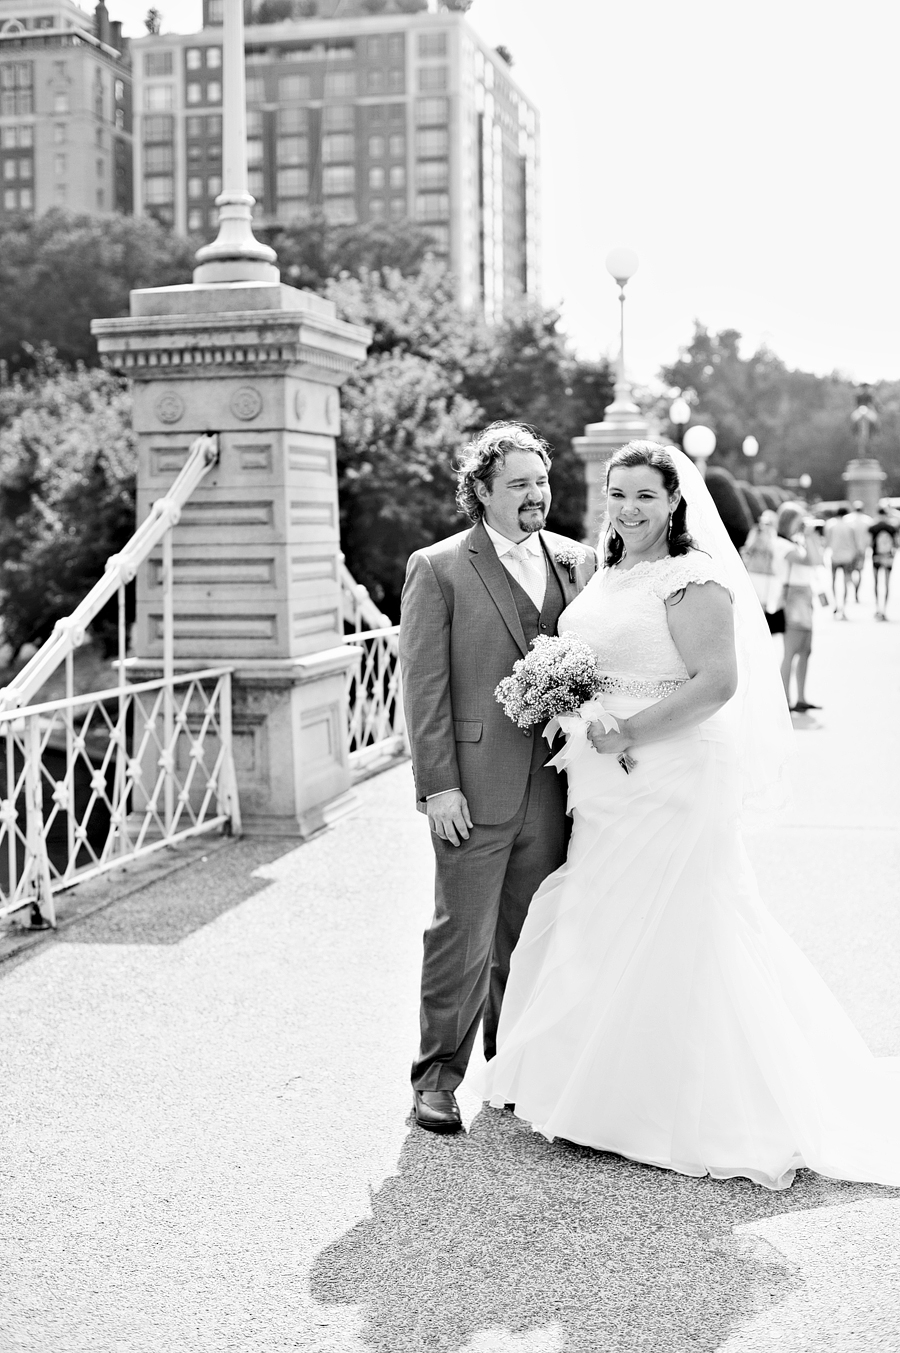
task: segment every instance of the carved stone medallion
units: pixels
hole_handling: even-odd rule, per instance
[[[230,408],[234,416],[244,421],[249,421],[257,417],[262,408],[262,398],[256,388],[245,386],[237,389],[233,394],[230,401]]]
[[[185,410],[184,400],[175,392],[167,392],[160,395],[156,400],[154,406],[155,413],[161,422],[168,424],[175,423],[181,419]]]
[[[306,412],[307,404],[307,398],[305,393],[302,389],[298,389],[295,395],[295,399],[294,403],[295,409],[295,415],[298,421],[302,421]]]
[[[333,391],[327,394],[325,405],[325,412],[326,424],[330,430],[336,430],[339,424],[339,403],[337,394]]]

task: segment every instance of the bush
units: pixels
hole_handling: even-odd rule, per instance
[[[707,486],[732,542],[738,550],[742,548],[753,523],[750,512],[743,498],[736,481],[730,472],[720,467],[710,467],[707,471],[706,478]]]

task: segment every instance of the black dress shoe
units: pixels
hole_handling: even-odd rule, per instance
[[[453,1133],[459,1131],[462,1127],[461,1115],[453,1092],[448,1090],[418,1090],[414,1088],[414,1107],[416,1124],[421,1128],[438,1133]]]

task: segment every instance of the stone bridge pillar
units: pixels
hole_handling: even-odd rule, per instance
[[[340,421],[339,385],[365,356],[369,331],[338,321],[331,301],[278,283],[250,281],[141,290],[132,294],[130,318],[94,322],[103,360],[131,377],[134,393],[134,426],[139,439],[138,520],[143,520],[153,501],[167,491],[184,462],[192,439],[206,430],[219,433],[220,458],[185,507],[174,534],[175,656],[181,669],[226,665],[235,666],[233,733],[243,818],[247,831],[306,836],[349,805],[346,700],[347,675],[359,652],[343,645],[335,443]],[[163,650],[162,557],[152,558],[139,574],[132,680],[159,671]]]

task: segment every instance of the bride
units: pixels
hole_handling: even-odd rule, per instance
[[[835,1178],[900,1185],[900,1076],[872,1054],[810,964],[760,902],[740,827],[782,807],[791,725],[762,610],[699,473],[683,453],[635,440],[612,456],[607,475],[608,520],[604,565],[560,618],[559,632],[574,631],[594,649],[604,674],[599,697],[614,724],[586,723],[564,750],[573,830],[567,861],[537,890],[514,955],[499,1024],[497,1055],[487,1065],[487,1097],[494,1106],[510,1105],[539,1132],[694,1176],[745,1177],[769,1189],[786,1189],[801,1166]]]

